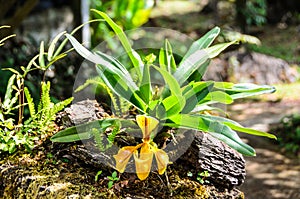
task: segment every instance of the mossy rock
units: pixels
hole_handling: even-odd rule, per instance
[[[53,160],[49,162],[49,158],[36,161],[34,157],[29,160],[27,156],[26,160],[22,159],[18,162],[13,162],[9,161],[1,165],[0,170],[0,197],[3,198],[68,198],[179,198],[197,198],[201,199],[218,198],[243,198],[243,194],[236,189],[228,190],[219,190],[212,185],[203,185],[193,178],[186,176],[184,168],[171,166],[167,169],[167,174],[161,176],[154,172],[144,181],[140,181],[135,174],[125,173],[120,176],[120,180],[114,183],[113,187],[110,189],[107,188],[108,179],[105,177],[111,175],[112,170],[103,170],[103,175],[99,175],[99,179],[96,183],[94,178],[99,168],[88,167],[78,162],[65,163],[60,160]]]

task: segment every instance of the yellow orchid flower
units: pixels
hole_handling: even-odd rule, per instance
[[[169,158],[166,152],[158,148],[157,146],[153,141],[151,137],[154,137],[156,133],[155,131],[157,127],[159,122],[154,118],[149,116],[139,115],[136,118],[138,126],[141,128],[143,135],[143,143],[139,144],[136,146],[127,146],[120,149],[117,155],[114,156],[116,163],[116,168],[120,173],[124,172],[127,164],[132,155],[134,156],[136,171],[137,175],[140,180],[145,180],[148,176],[150,172],[153,160],[153,156],[155,156],[158,168],[158,172],[160,175],[164,173],[166,169],[169,162]]]

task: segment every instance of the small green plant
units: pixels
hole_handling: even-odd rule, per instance
[[[111,176],[107,176],[108,181],[109,179],[108,185],[108,189],[112,188],[115,182],[116,182],[120,179],[117,177],[117,173],[118,172],[114,171]]]
[[[300,157],[300,115],[298,114],[294,114],[283,117],[280,123],[274,128],[274,132],[278,132],[278,142],[281,147],[287,152],[295,155],[299,157]]]
[[[258,26],[262,25],[266,23],[267,9],[267,4],[266,0],[247,0],[249,1],[241,0],[235,0],[237,12],[241,14],[242,15],[238,15],[238,16],[243,18],[244,21],[245,19],[246,25],[258,25]]]
[[[208,171],[204,171],[202,172],[198,172],[197,177],[197,181],[198,179],[199,183],[204,184],[205,183],[209,183],[208,179],[207,181],[206,178],[210,177],[210,175]]]
[[[26,150],[30,151],[36,144],[35,142],[53,130],[54,124],[55,114],[63,109],[66,105],[70,104],[73,98],[70,98],[56,104],[52,103],[50,97],[50,83],[41,82],[41,96],[37,109],[35,106],[34,101],[31,96],[29,90],[25,85],[26,76],[33,70],[40,70],[44,71],[48,70],[51,65],[58,60],[66,56],[68,52],[60,53],[66,41],[60,45],[56,50],[55,48],[56,44],[59,39],[64,33],[64,31],[55,37],[48,48],[48,52],[45,52],[44,47],[44,42],[41,42],[39,54],[33,57],[26,67],[21,66],[19,71],[12,68],[6,68],[13,73],[9,80],[3,102],[0,98],[0,152],[4,151],[5,152],[14,153],[18,148],[23,146]],[[24,121],[24,107],[28,107],[30,113],[30,117]],[[47,63],[45,60],[46,57]],[[26,98],[27,104],[25,101]]]
[[[102,170],[99,170],[96,174],[94,179],[96,183],[99,179],[99,177],[102,173]]]
[[[190,129],[209,133],[244,155],[255,156],[255,150],[240,139],[236,131],[254,135],[277,138],[272,134],[244,127],[236,122],[224,117],[208,114],[210,110],[214,109],[213,104],[231,104],[236,99],[267,93],[275,92],[275,88],[271,86],[250,84],[235,84],[227,82],[202,81],[202,77],[206,71],[210,61],[229,46],[234,44],[238,41],[211,45],[220,32],[220,28],[215,27],[201,38],[193,43],[178,65],[174,60],[170,43],[167,40],[158,55],[149,54],[143,61],[138,53],[134,50],[122,29],[110,18],[103,12],[92,10],[103,18],[115,32],[119,39],[132,63],[125,66],[117,59],[101,52],[91,52],[83,46],[71,35],[66,35],[78,53],[88,60],[94,63],[101,79],[112,92],[128,104],[127,109],[133,106],[136,110],[135,116],[137,125],[142,133],[142,139],[134,146],[123,146],[114,157],[116,164],[115,168],[121,173],[125,171],[127,164],[132,156],[134,157],[137,176],[142,180],[147,178],[151,169],[153,156],[156,160],[158,173],[163,175],[169,163],[169,157],[163,148],[159,148],[156,139],[166,131],[171,130],[175,133],[180,133],[180,129]],[[77,132],[75,127],[64,130],[53,136],[51,140],[55,142],[68,142],[95,137],[91,131],[97,123],[99,133],[105,133],[108,127],[114,128],[117,122],[117,128],[127,130],[125,122],[130,122],[120,116],[87,123],[78,127],[88,129],[83,132]],[[161,86],[156,85],[155,79],[150,72],[151,69],[161,76],[165,84]]]

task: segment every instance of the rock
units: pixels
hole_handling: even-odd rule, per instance
[[[238,153],[234,150],[228,147],[227,145],[213,137],[209,133],[197,132],[195,136],[194,140],[189,148],[185,154],[180,157],[179,161],[183,162],[191,167],[193,167],[198,171],[208,171],[209,175],[208,180],[218,187],[228,188],[230,191],[233,187],[241,185],[244,181],[246,176],[245,165],[245,161],[242,155]]]
[[[287,62],[281,59],[270,56],[264,54],[253,52],[249,52],[233,51],[225,54],[222,59],[219,58],[212,60],[207,72],[204,77],[205,80],[228,81],[236,83],[241,82],[246,83],[266,84],[289,83],[294,82],[300,77],[296,69],[291,67]]]

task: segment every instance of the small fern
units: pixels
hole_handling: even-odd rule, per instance
[[[116,136],[120,131],[120,125],[116,125],[116,128],[113,128],[111,132],[109,133],[111,134],[108,134],[107,138],[110,144],[111,144],[110,148],[114,142]]]
[[[30,93],[27,87],[25,87],[24,90],[25,96],[27,100],[29,110],[31,118],[32,117],[34,117],[36,113],[35,106],[34,101],[33,103],[33,98],[32,98]]]
[[[107,127],[100,130],[93,127],[91,131],[97,146],[98,147],[100,151],[105,151],[111,147],[112,147],[113,144],[116,136],[120,131],[120,126],[121,126],[120,122],[115,121],[109,126],[110,128],[108,133],[107,131],[108,125]]]
[[[63,110],[65,106],[69,105],[72,102],[73,98],[69,98],[56,104],[52,103],[50,97],[50,82],[44,83],[46,82],[42,82],[41,85],[41,96],[40,101],[38,104],[37,112],[34,103],[29,91],[25,86],[24,90],[28,105],[30,114],[31,117],[25,122],[25,128],[29,128],[28,127],[36,129],[36,131],[40,134],[46,133],[47,132],[49,127],[51,127],[56,115],[59,111]]]
[[[51,105],[52,105],[50,97],[50,82],[44,83],[46,82],[41,82],[41,99],[38,106],[38,111],[40,114],[40,120],[48,120],[47,116],[49,116],[48,114],[50,111]]]

